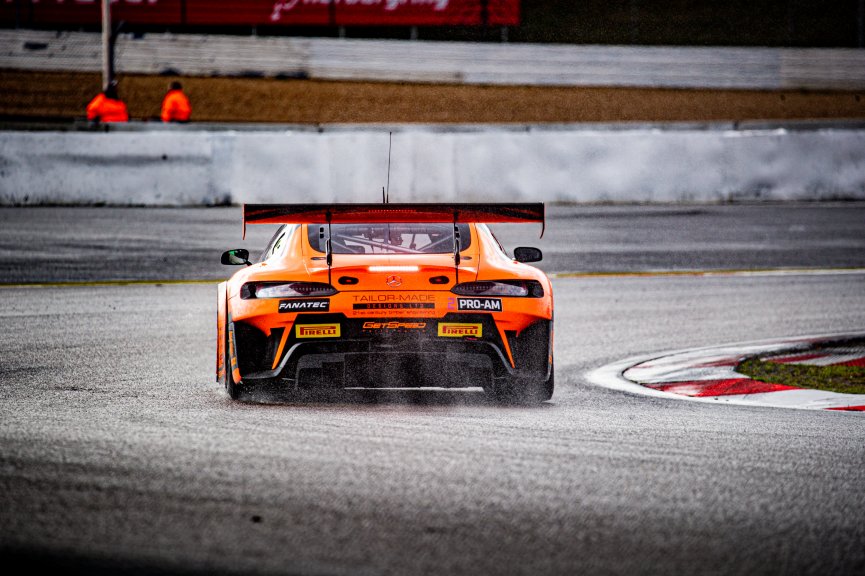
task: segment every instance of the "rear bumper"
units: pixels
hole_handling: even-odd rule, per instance
[[[499,348],[493,344],[484,342],[442,344],[437,342],[423,341],[414,342],[412,348],[386,346],[363,340],[344,340],[337,342],[313,343],[297,343],[288,351],[281,365],[274,370],[252,373],[243,378],[244,382],[267,381],[279,380],[294,383],[300,381],[304,370],[320,371],[326,373],[345,386],[395,385],[405,386],[434,383],[440,385],[449,382],[458,385],[455,375],[463,373],[474,382],[479,378],[500,377],[513,371]],[[464,381],[462,385],[476,385]]]
[[[248,383],[281,382],[292,385],[303,379],[303,370],[311,370],[329,374],[331,379],[342,381],[345,386],[387,386],[394,383],[400,386],[422,385],[421,381],[438,385],[483,385],[488,379],[527,374],[542,377],[549,371],[548,363],[527,365],[516,357],[512,360],[514,348],[520,348],[517,335],[500,331],[490,314],[452,314],[439,319],[422,318],[416,319],[352,319],[340,314],[299,314],[292,328],[286,332],[274,331],[271,337],[254,346],[244,345],[243,336],[239,336],[238,353],[243,381]],[[306,339],[298,336],[297,327],[308,326],[339,326],[339,336]],[[477,336],[441,336],[441,325],[467,325],[477,327]],[[551,337],[550,321],[541,318],[542,330]],[[410,328],[369,328],[370,325],[387,326],[389,322]],[[255,330],[246,326],[245,331]]]

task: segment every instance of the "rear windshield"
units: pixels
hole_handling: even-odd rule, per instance
[[[453,223],[423,223],[395,224],[335,224],[331,226],[332,253],[339,254],[444,254],[453,252]],[[309,242],[312,248],[320,252],[325,252],[325,244],[328,232],[326,224],[309,224],[308,229]],[[468,248],[471,243],[469,224],[458,224],[461,251]]]

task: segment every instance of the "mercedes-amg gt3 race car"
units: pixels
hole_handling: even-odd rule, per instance
[[[233,398],[245,396],[259,386],[297,389],[328,388],[480,387],[501,401],[540,402],[551,398],[554,386],[553,353],[553,298],[550,282],[542,271],[525,263],[542,260],[538,248],[516,248],[512,258],[505,251],[485,223],[544,222],[544,207],[542,203],[520,204],[325,204],[245,205],[243,209],[244,238],[247,224],[282,224],[256,262],[250,262],[247,249],[229,250],[222,255],[222,264],[245,265],[231,279],[218,285],[217,340],[217,379]]]

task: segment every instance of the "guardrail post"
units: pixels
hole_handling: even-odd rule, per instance
[[[103,90],[107,89],[113,79],[111,39],[112,33],[110,9],[110,0],[101,0],[102,40],[102,78]]]

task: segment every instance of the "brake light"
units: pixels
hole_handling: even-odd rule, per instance
[[[496,296],[519,297],[528,297],[539,298],[544,296],[544,291],[542,286],[539,282],[532,280],[525,281],[521,280],[503,280],[499,281],[482,281],[462,283],[453,287],[451,291],[456,294],[467,296]]]
[[[254,282],[243,285],[241,292],[241,298],[245,299],[262,298],[284,298],[307,297],[318,297],[331,296],[339,292],[333,286],[324,283],[306,282]]]

